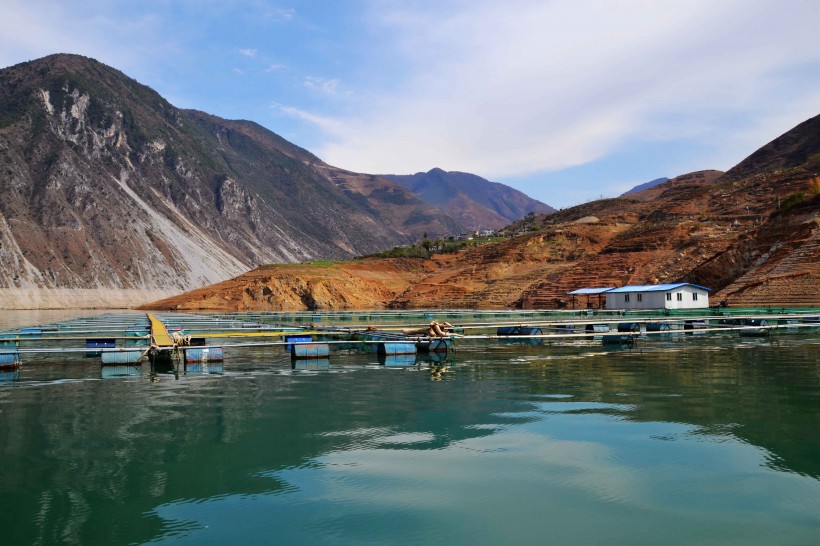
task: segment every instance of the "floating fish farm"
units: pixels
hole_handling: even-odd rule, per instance
[[[294,369],[317,370],[326,369],[330,360],[354,353],[374,353],[381,364],[393,366],[414,366],[420,361],[444,362],[454,358],[459,350],[480,350],[497,344],[537,346],[548,352],[552,344],[595,343],[611,348],[630,348],[659,341],[686,340],[689,336],[728,335],[743,337],[766,337],[820,332],[820,313],[784,309],[777,312],[770,310],[739,310],[692,313],[601,311],[478,311],[440,310],[433,311],[309,312],[106,314],[0,332],[0,379],[9,379],[23,365],[34,364],[45,355],[77,353],[100,361],[102,378],[133,375],[145,362],[154,369],[183,370],[189,373],[220,372],[234,350],[247,347],[264,347],[289,353]],[[428,331],[433,320],[451,323],[442,336]]]

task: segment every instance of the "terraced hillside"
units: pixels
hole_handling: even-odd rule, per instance
[[[464,249],[457,253],[402,262],[402,268],[395,268],[390,261],[359,260],[351,263],[364,272],[383,271],[392,284],[366,289],[372,296],[361,307],[430,308],[561,308],[571,304],[567,292],[576,288],[687,281],[713,288],[712,301],[727,300],[731,306],[820,306],[820,175],[820,151],[818,143],[820,115],[801,125],[764,148],[765,154],[756,153],[724,175],[711,170],[683,175],[642,192],[594,202],[512,224],[506,231],[521,234],[502,241]],[[195,298],[184,295],[155,303],[157,308],[197,309]],[[216,287],[231,301],[235,292],[247,289],[247,278],[240,277]],[[344,298],[308,299],[326,308],[352,308]],[[276,273],[266,279],[272,289],[283,284]],[[323,278],[323,271],[312,269],[303,273],[311,278]],[[270,302],[276,308],[291,308],[285,299]],[[785,159],[772,154],[772,150],[786,150]]]

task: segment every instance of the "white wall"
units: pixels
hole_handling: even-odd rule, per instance
[[[685,286],[674,290],[666,291],[634,292],[628,293],[630,302],[625,301],[625,293],[606,293],[606,309],[684,309],[705,308],[709,306],[708,292],[702,289],[691,286]],[[671,294],[671,301],[667,301],[666,296],[667,292]],[[682,301],[678,301],[677,294],[681,294]],[[697,293],[697,300],[693,299],[693,293]],[[640,294],[641,301],[637,300]]]

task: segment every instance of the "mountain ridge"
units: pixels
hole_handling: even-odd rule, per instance
[[[447,215],[386,178],[340,170],[253,121],[228,120],[194,109],[177,109],[155,91],[119,71],[84,56],[57,54],[0,70],[0,190],[0,307],[50,306],[49,297],[70,306],[83,306],[88,290],[119,291],[126,296],[110,299],[113,307],[138,303],[140,290],[154,299],[159,292],[175,293],[228,278],[263,263],[353,257],[421,239],[423,234],[444,235],[458,233],[463,228]],[[65,290],[86,291],[72,303]],[[34,292],[46,289],[39,301]]]
[[[726,299],[731,306],[820,307],[820,178],[817,171],[820,149],[818,116],[777,137],[727,173],[711,170],[690,172],[634,194],[586,203],[548,215],[527,217],[504,230],[516,236],[425,259],[379,259],[334,264],[330,267],[305,269],[297,273],[264,267],[213,287],[155,302],[147,308],[183,310],[247,310],[377,308],[565,308],[573,304],[566,292],[584,287],[673,282],[690,282],[712,288],[713,303]],[[356,290],[363,271],[367,271],[368,290]],[[379,281],[379,274],[391,279],[392,286]],[[407,272],[400,273],[399,260]]]
[[[545,214],[556,212],[554,208],[529,197],[519,191],[497,182],[492,182],[476,175],[457,171],[445,171],[439,168],[434,168],[427,172],[419,172],[412,175],[403,175],[387,174],[382,176],[407,188],[426,202],[437,206],[468,228],[473,230],[484,228],[498,229],[530,213]]]
[[[644,190],[651,188],[660,184],[668,181],[670,179],[667,177],[661,177],[635,186],[629,190],[620,195],[622,197],[631,194],[637,193]]]

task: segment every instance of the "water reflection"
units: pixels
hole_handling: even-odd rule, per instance
[[[66,358],[24,368],[25,382],[0,386],[0,454],[0,496],[10,501],[0,515],[9,543],[111,543],[186,540],[191,542],[382,543],[400,539],[404,543],[539,543],[547,536],[574,543],[694,542],[741,535],[745,543],[809,543],[820,524],[820,440],[816,435],[820,373],[817,342],[792,335],[787,342],[729,343],[697,337],[671,347],[647,344],[640,352],[603,351],[601,345],[511,346],[490,350],[459,346],[455,362],[419,360],[400,374],[375,365],[376,355],[333,355],[332,360],[291,362],[287,354],[258,349],[234,352],[213,371],[171,368],[125,381],[100,381],[100,363]],[[331,373],[290,373],[293,369]],[[67,376],[83,381],[55,382]]]
[[[430,376],[431,380],[438,381],[442,380],[443,376],[449,369],[449,367],[445,365],[434,365],[429,368],[430,372]]]
[[[142,365],[107,365],[105,366],[101,366],[101,379],[116,379],[141,376],[142,370]]]
[[[416,365],[416,354],[389,355],[379,354],[378,358],[380,364],[389,367],[408,367]]]
[[[183,368],[185,375],[222,375],[224,372],[224,364],[221,362],[197,362],[191,363],[183,362]]]
[[[15,368],[0,369],[0,382],[6,382],[15,381],[19,380],[19,367],[13,367]]]
[[[326,358],[322,358],[318,359],[292,360],[291,368],[295,371],[328,371],[330,367],[330,360]]]

